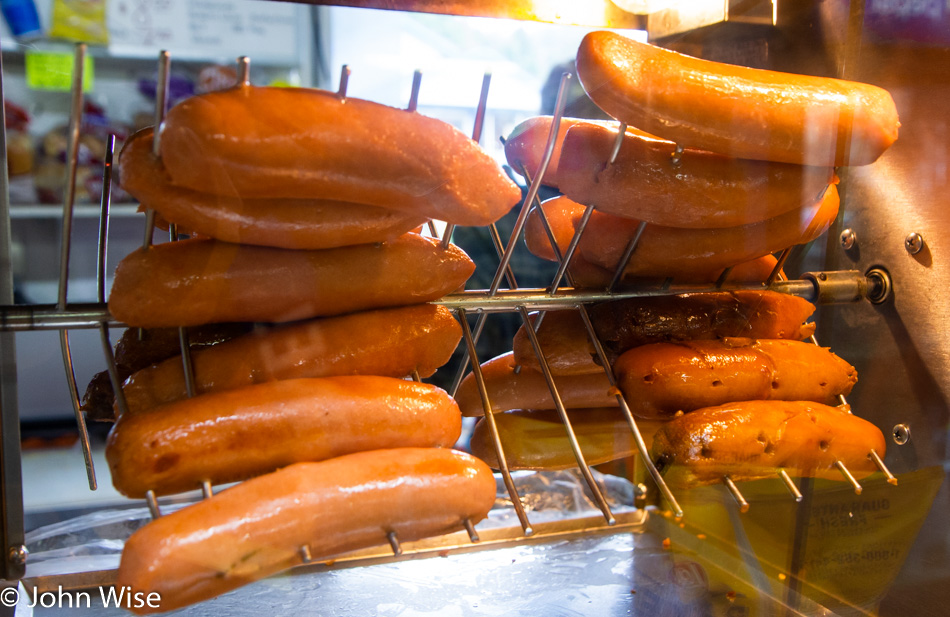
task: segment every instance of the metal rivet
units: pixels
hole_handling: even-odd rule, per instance
[[[849,228],[842,231],[839,237],[841,245],[844,250],[848,250],[852,248],[855,244],[857,240],[855,232]]]
[[[8,552],[8,557],[9,561],[17,565],[21,565],[25,564],[29,553],[28,549],[23,544],[18,546],[11,546]]]
[[[899,445],[903,445],[909,442],[911,436],[910,427],[905,424],[897,424],[892,430],[892,434],[894,442]]]
[[[921,234],[913,232],[906,237],[904,242],[906,251],[912,255],[918,254],[923,249],[925,242]]]

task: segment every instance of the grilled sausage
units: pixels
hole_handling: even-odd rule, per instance
[[[218,484],[244,480],[297,462],[322,460],[358,451],[399,447],[452,447],[461,433],[461,415],[453,399],[436,386],[396,378],[372,376],[346,376],[277,381],[194,397],[143,412],[119,417],[110,432],[105,452],[116,490],[130,498],[142,498],[149,489],[161,496],[196,489],[206,480]]]
[[[316,251],[299,251],[241,245],[203,240],[186,240],[137,250],[124,258],[117,268],[108,307],[115,318],[131,326],[146,327],[182,326],[235,321],[282,322],[368,309],[428,302],[460,287],[473,271],[475,266],[465,253],[453,245],[444,250],[438,241],[411,233],[379,245],[361,245]]]
[[[161,160],[152,153],[152,128],[147,128],[133,135],[125,144],[120,154],[118,165],[121,186],[147,208],[153,209],[167,221],[175,223],[182,229],[227,242],[293,249],[320,249],[390,240],[410,231],[426,221],[424,216],[374,206],[321,199],[240,198],[226,195],[216,195],[174,186]]]
[[[515,374],[513,354],[509,352],[480,364],[492,411],[507,411],[513,409],[555,409],[555,404],[544,376],[536,370],[524,368]],[[554,380],[565,408],[618,406],[618,401],[602,368],[598,373],[579,375],[559,376]],[[456,399],[464,416],[484,416],[484,407],[473,373],[469,373],[461,383],[456,394]]]
[[[889,92],[871,85],[841,80],[748,68],[694,58],[604,31],[589,33],[581,43],[576,57],[578,77],[592,101],[613,117],[680,145],[742,158],[824,166],[861,165],[872,163],[897,139],[899,122],[896,108]]]
[[[613,366],[617,381],[632,412],[640,418],[668,418],[680,411],[685,412],[735,401],[758,400],[814,401],[827,404],[835,402],[837,396],[848,394],[858,378],[854,367],[827,349],[807,342],[782,340],[727,339],[723,341],[696,341],[651,344],[634,348],[621,355]]]
[[[581,123],[570,128],[563,140],[563,147],[558,169],[558,186],[571,200],[585,205],[593,204],[602,212],[636,219],[660,226],[704,229],[732,227],[757,223],[814,202],[836,178],[832,167],[815,167],[733,158],[700,150],[686,149],[676,165],[670,163],[675,144],[638,131],[627,131],[614,163],[607,164],[616,138],[616,128],[590,123]]]
[[[637,346],[661,342],[714,339],[728,337],[801,340],[811,335],[815,328],[813,323],[804,323],[815,310],[815,306],[802,298],[763,290],[702,293],[636,298],[593,305],[588,309],[592,324],[612,364],[621,353]],[[537,331],[539,343],[552,369],[557,374],[579,374],[603,371],[593,360],[595,351],[580,317],[576,311],[551,311],[545,317]],[[519,329],[513,340],[514,363],[533,368],[538,366],[536,356],[523,329]]]
[[[793,210],[759,223],[735,227],[715,229],[689,229],[647,225],[633,255],[624,272],[628,276],[651,277],[696,280],[698,273],[712,273],[799,244],[810,242],[822,234],[836,217],[839,204],[838,192],[834,185],[829,185],[821,200],[809,206]],[[636,233],[640,221],[594,211],[578,245],[579,253],[589,262],[611,271],[616,269],[627,246]],[[584,207],[562,196],[544,202],[542,206],[559,242],[571,236],[583,213]],[[525,231],[525,240],[528,250],[540,258],[554,260],[554,255],[538,214],[534,209],[529,216]]]
[[[669,485],[684,487],[721,482],[725,474],[738,481],[775,477],[780,468],[795,476],[845,480],[834,464],[839,459],[858,479],[878,470],[868,456],[872,449],[883,458],[886,444],[882,433],[876,426],[842,409],[812,402],[790,401],[746,401],[701,409],[675,418],[661,427],[654,436],[651,454]]]
[[[128,586],[135,592],[154,592],[161,595],[160,609],[132,608],[140,613],[170,610],[205,600],[301,563],[300,548],[306,545],[315,559],[323,559],[343,552],[387,543],[387,532],[395,532],[400,541],[406,542],[462,529],[465,518],[475,523],[485,517],[495,501],[495,482],[489,468],[478,459],[463,453],[437,448],[401,448],[352,454],[317,463],[299,463],[228,489],[212,497],[152,521],[134,533],[125,544],[117,576],[117,586]]]
[[[339,98],[335,93],[305,89],[244,86],[189,98],[171,109],[162,125],[161,158],[174,184],[190,189],[242,198],[308,198],[314,194],[326,199],[380,206],[463,225],[486,225],[504,216],[521,198],[520,190],[477,144],[449,124],[419,114],[353,98]]]
[[[405,307],[360,312],[336,317],[323,318],[254,332],[207,349],[197,350],[191,353],[196,393],[216,392],[273,380],[355,374],[404,377],[416,369],[423,378],[430,376],[451,357],[461,337],[461,328],[449,310],[441,306],[424,304]],[[139,411],[187,397],[181,357],[174,357],[133,373],[123,388],[130,413]]]

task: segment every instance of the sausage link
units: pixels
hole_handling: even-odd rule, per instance
[[[227,242],[293,249],[320,249],[390,240],[410,231],[425,222],[426,218],[422,216],[374,206],[321,199],[241,198],[224,195],[216,195],[174,186],[161,160],[152,153],[153,128],[137,132],[125,143],[118,160],[120,185],[145,207],[153,209],[167,221],[175,223],[182,229]]]
[[[183,326],[217,322],[283,322],[382,307],[412,304],[434,300],[460,287],[474,271],[474,263],[455,245],[443,249],[438,241],[415,234],[407,234],[380,245],[361,245],[314,251],[300,251],[232,244],[205,240],[186,240],[137,250],[123,259],[117,267],[108,306],[115,318],[131,326],[146,327]]]
[[[857,373],[851,365],[825,348],[799,341],[730,339],[723,341],[696,341],[673,343],[659,343],[637,347],[622,354],[613,366],[618,383],[632,412],[641,418],[660,418],[735,401],[758,400],[795,400],[833,403],[838,395],[848,394],[857,380]]]
[[[324,559],[350,550],[386,544],[388,532],[395,532],[402,543],[462,529],[465,518],[475,523],[485,517],[495,501],[495,482],[490,470],[482,461],[463,453],[437,448],[401,448],[352,454],[317,463],[298,463],[274,473],[250,480],[202,501],[152,521],[134,533],[125,544],[118,571],[117,586],[128,586],[135,592],[155,592],[161,595],[161,612],[202,601],[301,563],[299,549],[307,544],[314,559]],[[146,607],[131,609],[137,613],[157,612]]]
[[[572,200],[585,205],[593,204],[602,212],[641,220],[660,226],[704,229],[733,227],[760,222],[815,202],[829,184],[837,180],[832,167],[816,167],[734,158],[701,150],[687,149],[681,155],[677,166],[670,163],[675,144],[640,132],[628,130],[614,162],[607,164],[616,139],[616,128],[589,123],[572,126],[564,138],[557,176],[560,190]]]
[[[359,312],[342,316],[317,319],[256,332],[191,353],[196,392],[202,393],[216,392],[273,380],[358,374],[403,377],[415,370],[423,377],[430,376],[451,357],[461,338],[461,328],[449,310],[441,306],[424,304],[398,308]],[[184,398],[187,392],[181,358],[173,357],[135,372],[122,387],[130,412],[136,412]]]
[[[695,58],[636,41],[610,32],[600,31],[587,34],[579,46],[576,60],[578,77],[591,99],[611,116],[680,145],[742,158],[822,166],[863,165],[874,162],[897,138],[899,123],[896,107],[889,93],[880,87],[855,82],[742,67]]]
[[[243,86],[186,99],[168,111],[162,130],[161,158],[175,185],[199,191],[242,198],[308,198],[313,195],[332,200],[373,205],[463,225],[486,225],[499,219],[521,199],[520,190],[476,143],[447,123],[415,113],[354,98],[343,99],[334,93],[310,89]]]
[[[519,373],[514,372],[513,354],[509,352],[483,363],[481,367],[493,411],[507,411],[513,409],[555,409],[555,404],[544,376],[538,371],[524,367]],[[618,401],[602,368],[596,373],[559,376],[554,380],[565,408],[618,406]],[[456,394],[456,399],[464,416],[484,416],[484,407],[472,372],[461,383]]]
[[[878,470],[868,456],[872,449],[883,458],[886,448],[885,438],[876,426],[840,408],[802,401],[745,401],[697,410],[675,418],[661,427],[654,437],[651,452],[669,485],[682,487],[718,483],[727,473],[735,482],[775,477],[778,470],[783,468],[792,476],[845,480],[834,464],[839,459],[858,479]]]
[[[815,310],[814,305],[801,298],[770,291],[743,291],[700,293],[628,299],[594,305],[589,310],[592,324],[612,364],[617,356],[636,346],[673,341],[706,340],[729,337],[800,340],[812,335],[815,327],[813,323],[804,323]],[[547,314],[537,332],[538,340],[554,373],[566,375],[598,372],[604,369],[593,362],[595,351],[580,316],[574,311],[552,311]],[[514,362],[531,368],[538,368],[537,359],[523,329],[519,329],[513,340]]]
[[[278,381],[194,397],[144,412],[120,416],[110,432],[105,452],[116,490],[130,498],[142,498],[149,489],[159,496],[197,489],[205,479],[216,485],[243,480],[298,462],[322,460],[359,451],[398,447],[452,447],[461,432],[461,414],[453,399],[436,386],[389,377],[367,376],[345,376]]]

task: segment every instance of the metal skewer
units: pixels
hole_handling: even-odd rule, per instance
[[[638,226],[636,231],[625,249],[608,289],[612,291],[619,283],[622,278],[629,263],[638,245],[647,225],[647,221],[641,221]]]
[[[67,174],[62,217],[62,228],[57,309],[65,312],[67,302],[71,238],[80,134],[82,118],[83,102],[84,64],[86,54],[86,45],[81,43],[76,45],[72,78],[72,92],[67,159]],[[82,410],[76,380],[67,330],[63,328],[60,332],[60,345],[73,409],[79,434],[86,470],[89,490],[96,490],[97,484],[88,431]]]
[[[304,545],[300,547],[298,552],[301,558],[302,563],[307,564],[311,563],[313,559],[309,545]]]
[[[341,100],[345,100],[347,95],[348,83],[351,71],[349,66],[345,64],[342,66],[337,95]]]
[[[416,70],[413,75],[413,79],[411,89],[409,102],[406,110],[410,112],[416,112],[418,105],[418,98],[421,85],[422,73],[420,70]]]
[[[465,518],[463,521],[463,524],[469,536],[471,542],[475,543],[479,542],[479,537],[474,527],[474,526],[469,518]]]
[[[888,483],[895,486],[898,485],[898,480],[890,471],[886,466],[883,461],[874,449],[871,450],[868,456],[885,476]]]
[[[397,535],[395,531],[389,531],[386,536],[389,543],[395,556],[398,556],[402,554],[402,549],[399,543]]]
[[[796,502],[799,503],[803,500],[802,494],[789,475],[784,469],[779,469],[778,474],[783,481]]]
[[[213,497],[213,489],[211,481],[206,479],[207,480],[203,480],[201,485],[203,498],[207,499]]]
[[[160,518],[162,515],[160,508],[158,504],[156,496],[153,490],[146,490],[146,494],[145,496],[147,504],[151,517],[154,519]]]
[[[464,309],[458,309],[458,315],[467,349],[472,360],[473,373],[483,406],[484,418],[488,424],[489,430],[498,460],[499,470],[512,501],[512,505],[526,536],[530,536],[533,531],[510,473],[491,405],[475,347],[475,342],[468,324],[466,313]]]
[[[158,75],[156,85],[156,101],[155,106],[152,151],[155,156],[160,156],[161,126],[166,112],[169,87],[170,71],[170,53],[163,49],[158,56]],[[147,208],[146,213],[145,235],[143,241],[143,248],[151,247],[155,224],[155,211]]]
[[[242,86],[250,86],[250,58],[247,56],[241,56],[237,58],[238,70],[238,84]]]
[[[837,468],[851,484],[856,495],[860,495],[863,490],[862,486],[857,481],[851,473],[846,467],[842,461],[836,460],[834,464]]]
[[[723,482],[738,504],[740,512],[745,514],[749,509],[749,505],[748,503],[732,479],[727,475],[723,475]]]
[[[612,146],[611,152],[608,159],[608,165],[614,164],[618,155],[624,139],[627,128],[627,124],[623,122],[619,124],[617,136]]]

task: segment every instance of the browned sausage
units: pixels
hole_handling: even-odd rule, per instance
[[[495,501],[495,481],[488,466],[468,454],[437,448],[401,448],[352,454],[317,463],[298,463],[274,473],[250,480],[202,501],[152,521],[134,533],[125,544],[115,584],[139,592],[160,594],[160,608],[132,607],[138,613],[165,611],[196,603],[301,563],[300,548],[308,545],[313,558],[319,560],[348,551],[387,543],[387,532],[394,532],[402,543],[462,529],[465,518],[475,523],[485,517]]]
[[[424,304],[405,307],[368,311],[292,324],[268,330],[260,330],[218,345],[192,352],[192,360],[196,392],[203,393],[232,389],[272,380],[357,374],[404,377],[416,369],[423,378],[430,376],[451,357],[461,337],[461,328],[449,310],[441,306]],[[129,410],[134,412],[185,398],[187,393],[181,358],[174,357],[135,372],[123,387]]]
[[[152,154],[152,128],[134,134],[125,144],[119,156],[120,185],[145,207],[153,209],[166,220],[176,223],[180,229],[228,242],[294,249],[319,249],[358,244],[380,242],[395,238],[425,222],[424,216],[374,206],[321,199],[242,198],[201,192],[173,185],[161,160]]]
[[[836,186],[830,185],[820,201],[808,207],[793,210],[762,222],[738,227],[714,229],[689,229],[647,225],[625,272],[629,276],[672,278],[679,280],[694,280],[698,273],[710,273],[800,244],[808,243],[822,234],[837,215],[839,200]],[[579,253],[589,262],[612,271],[616,268],[639,224],[637,220],[594,211],[578,246]],[[561,228],[554,235],[558,242],[574,233],[572,229],[579,221],[585,208],[563,196],[544,202],[543,208],[551,225]],[[542,258],[553,259],[553,252],[536,211],[532,211],[525,229],[525,240],[530,252]]]
[[[148,327],[178,326],[235,321],[282,322],[367,309],[431,301],[461,286],[474,270],[474,263],[455,245],[443,250],[439,241],[411,233],[379,245],[361,245],[314,251],[298,251],[201,240],[187,240],[136,250],[121,261],[116,271],[108,307],[116,319],[131,326]]]
[[[505,411],[513,409],[555,409],[555,404],[544,376],[538,371],[524,367],[518,373],[514,372],[513,354],[509,352],[480,364],[492,409],[496,411]],[[604,370],[600,369],[599,373],[579,375],[560,376],[555,379],[555,384],[566,408],[619,406]],[[484,408],[473,373],[469,373],[461,383],[456,394],[456,399],[464,416],[484,416]]]
[[[839,459],[858,479],[878,470],[868,456],[872,449],[883,458],[886,445],[881,431],[871,423],[841,409],[812,402],[788,401],[747,401],[706,408],[682,415],[663,425],[654,437],[651,451],[668,484],[684,487],[721,482],[725,474],[736,481],[775,477],[780,468],[795,476],[845,480],[834,464]]]
[[[611,116],[685,147],[697,148],[736,157],[823,166],[863,165],[875,161],[897,138],[899,122],[896,108],[889,92],[871,85],[834,79],[747,68],[695,58],[632,40],[611,32],[601,31],[588,34],[579,47],[576,60],[578,77],[591,99]]]
[[[439,120],[355,98],[342,99],[334,93],[309,89],[243,86],[190,98],[170,109],[162,127],[161,158],[174,184],[195,190],[244,198],[307,198],[316,195],[326,199],[367,204],[464,225],[486,225],[504,216],[521,198],[520,190],[476,143],[450,125]]]
[[[586,205],[592,204],[600,211],[668,227],[705,228],[726,228],[757,223],[814,202],[835,178],[833,168],[805,166],[734,158],[699,150],[686,149],[675,166],[669,161],[676,144],[637,132],[627,131],[614,163],[607,164],[616,140],[616,128],[589,123],[576,125],[567,130],[558,169],[558,184],[562,192],[574,201]]]
[[[801,340],[811,335],[815,328],[813,323],[804,323],[816,309],[813,304],[801,298],[776,292],[761,290],[686,294],[628,299],[593,305],[588,309],[592,323],[611,361],[627,350],[641,345],[672,341],[707,340],[728,337]],[[537,332],[539,342],[553,371],[559,374],[579,374],[603,371],[601,367],[593,362],[595,351],[580,317],[576,311],[552,311],[547,314]],[[526,335],[520,328],[513,340],[514,362],[529,367],[538,367],[537,359]]]
[[[670,417],[680,411],[685,412],[735,401],[766,400],[814,401],[827,404],[834,403],[839,395],[847,395],[858,378],[854,367],[827,349],[808,342],[780,340],[727,339],[718,341],[692,341],[672,343],[657,343],[634,348],[621,355],[613,365],[617,381],[632,412],[641,418],[659,418]]]
[[[359,451],[399,447],[451,447],[459,437],[462,418],[454,399],[436,386],[390,377],[366,376],[346,376],[275,381],[222,392],[201,395],[144,412],[120,416],[110,432],[105,452],[116,490],[130,498],[142,498],[149,489],[159,496],[197,489],[204,480],[219,484],[244,480],[297,462],[322,460]]]

